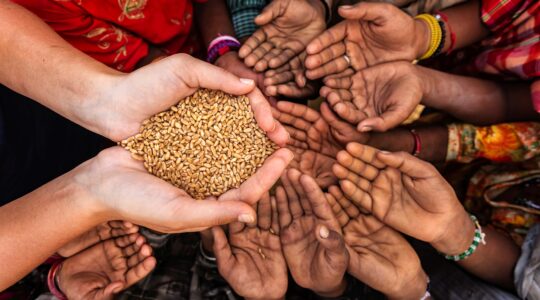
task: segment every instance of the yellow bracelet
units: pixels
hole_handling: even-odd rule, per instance
[[[431,34],[430,35],[431,39],[430,40],[430,44],[428,50],[420,58],[420,60],[428,59],[435,53],[439,46],[442,41],[442,30],[438,21],[433,15],[427,14],[420,14],[414,18],[425,22],[428,26],[430,30]]]

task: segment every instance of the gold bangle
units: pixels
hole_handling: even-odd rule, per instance
[[[433,15],[427,14],[420,14],[415,17],[415,19],[419,19],[427,24],[430,30],[430,44],[428,50],[419,59],[422,60],[430,58],[436,51],[442,41],[442,30],[438,21]]]

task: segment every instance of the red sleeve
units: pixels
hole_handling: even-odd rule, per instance
[[[519,17],[531,7],[531,6],[536,5],[538,0],[508,0],[504,1],[498,0],[481,0],[481,18],[483,23],[493,32],[497,32],[501,30],[505,30],[506,27],[511,25],[514,20]]]
[[[148,54],[148,45],[144,40],[131,34],[112,24],[99,19],[94,18],[78,5],[71,1],[29,0],[14,0],[14,1],[30,10],[41,18],[69,43],[78,49],[99,61],[111,67],[127,72],[134,70],[137,62]]]

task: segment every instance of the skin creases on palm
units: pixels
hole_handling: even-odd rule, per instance
[[[297,169],[301,172],[314,178],[321,188],[325,188],[337,183],[337,179],[332,171],[332,167],[335,162],[335,159],[326,155],[313,151],[289,146],[289,149],[292,150],[295,156],[289,167]]]

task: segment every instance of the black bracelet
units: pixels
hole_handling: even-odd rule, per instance
[[[330,23],[332,16],[332,9],[328,3],[324,0],[321,0],[325,8],[325,16],[326,24],[328,25]]]
[[[439,44],[439,45],[433,55],[433,57],[437,56],[441,54],[445,44],[446,38],[446,27],[444,22],[437,17],[438,23],[441,29],[441,41]]]

